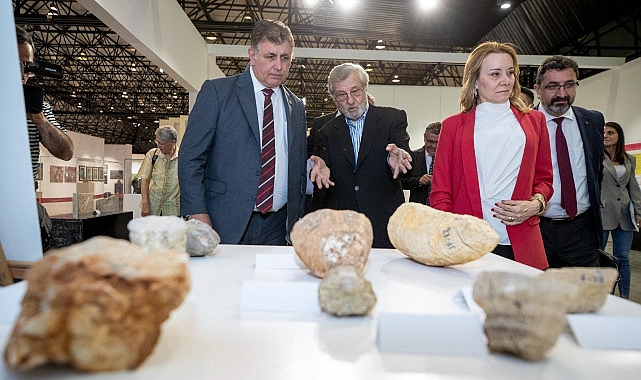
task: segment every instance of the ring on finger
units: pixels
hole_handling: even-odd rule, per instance
[[[510,216],[509,218],[508,216],[508,221],[511,222],[515,221],[514,220],[514,218]]]

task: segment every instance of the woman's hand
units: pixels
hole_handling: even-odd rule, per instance
[[[495,218],[500,219],[503,224],[510,226],[514,226],[522,223],[526,220],[535,215],[537,215],[540,209],[540,202],[536,200],[504,200],[499,203],[495,203],[495,207],[492,210]]]

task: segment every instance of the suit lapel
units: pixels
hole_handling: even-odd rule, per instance
[[[617,184],[619,183],[619,179],[616,173],[616,171],[612,162],[607,155],[606,156],[603,163],[605,171],[607,171],[613,178]]]
[[[343,115],[340,115],[328,123],[324,128],[332,128],[336,131],[331,135],[337,136],[337,142],[343,153],[350,164],[355,168],[354,151],[348,126]]]
[[[530,148],[530,146],[536,143],[535,140],[534,127],[531,122],[531,118],[525,118],[526,114],[520,112],[513,106],[510,107],[524,133],[525,137],[525,144],[523,154],[521,161],[526,163],[535,162],[536,160],[535,154],[536,150],[535,148]],[[512,195],[512,199],[520,199],[525,197],[529,197],[531,190],[531,186],[527,184],[531,182],[531,176],[528,170],[523,169],[528,165],[521,165]],[[520,195],[519,192],[527,191],[527,194]]]
[[[259,148],[261,145],[258,119],[257,115],[256,102],[253,85],[249,69],[248,67],[238,82],[237,82],[235,91],[246,118],[248,121]]]
[[[469,192],[472,210],[474,215],[482,218],[483,213],[482,213],[480,193],[474,146],[474,127],[476,107],[475,107],[469,112],[462,113],[463,117],[460,128],[462,128],[461,139],[462,148],[461,149],[463,161],[462,163],[463,169],[463,174],[470,191]]]
[[[594,156],[594,149],[589,148],[586,146],[593,144],[594,140],[588,131],[590,120],[586,119],[584,115],[581,110],[575,107],[571,107],[576,118],[577,123],[579,131],[581,136],[585,158],[586,168],[588,179],[590,179],[590,173],[594,172],[593,164]],[[601,140],[603,137],[601,135]]]

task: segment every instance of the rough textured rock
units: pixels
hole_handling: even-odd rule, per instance
[[[176,249],[185,253],[186,245],[186,235],[187,225],[182,218],[175,216],[158,216],[152,215],[144,217],[135,218],[128,222],[129,237],[130,241],[139,246],[149,250],[168,249]]]
[[[605,302],[608,294],[611,292],[618,277],[618,271],[614,268],[574,267],[568,267],[557,269],[548,269],[539,276],[546,279],[574,285],[578,286],[578,293],[571,301],[568,306],[567,313],[584,313],[595,312],[601,309]]]
[[[319,286],[319,303],[323,311],[339,317],[348,316],[359,316],[366,315],[375,305],[377,300],[372,288],[371,283],[365,279],[352,267],[339,266],[330,270]]]
[[[172,216],[148,216],[131,220],[128,224],[129,236],[130,240],[144,249],[154,250],[171,248],[186,252],[191,256],[203,256],[213,253],[220,242],[220,237],[209,225],[194,219],[185,222],[181,217]]]
[[[555,345],[565,323],[566,310],[569,300],[576,295],[578,289],[574,286],[520,274],[504,272],[483,272],[478,275],[475,281],[473,289],[473,298],[484,310],[486,315],[484,326],[484,330],[488,340],[488,346],[491,351],[508,353],[530,361],[539,361],[543,359],[547,351]]]
[[[186,222],[187,226],[186,235],[186,252],[191,256],[204,256],[213,253],[220,242],[220,236],[207,224],[195,219],[192,219]]]
[[[169,317],[170,312],[181,304],[189,289],[188,256],[183,252],[173,250],[145,251],[127,241],[105,237],[95,237],[85,242],[51,252],[33,266],[27,275],[28,287],[22,302],[22,308],[6,347],[4,355],[8,367],[17,370],[27,370],[46,363],[69,365],[83,371],[113,371],[137,368],[153,350],[159,336],[161,324]]]
[[[363,214],[349,210],[322,209],[311,213],[296,222],[291,233],[291,240],[296,253],[313,275],[322,278],[326,276],[328,270],[337,266],[351,266],[359,273],[363,273],[373,241],[373,231],[369,219]]]
[[[447,266],[466,263],[478,259],[495,248],[499,240],[498,235],[487,221],[468,215],[461,215],[440,211],[425,205],[409,202],[401,205],[390,218],[387,229],[391,242],[395,248],[416,261],[429,266]]]

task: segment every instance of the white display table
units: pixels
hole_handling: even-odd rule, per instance
[[[469,313],[464,302],[456,296],[461,287],[471,286],[478,272],[489,270],[505,270],[536,275],[536,270],[491,254],[471,263],[449,268],[435,268],[424,266],[406,258],[396,250],[373,249],[370,256],[366,278],[371,281],[379,302],[369,317],[340,319],[319,313],[296,314],[248,313],[241,309],[241,292],[245,280],[288,282],[320,282],[302,269],[255,269],[255,254],[293,253],[292,247],[230,246],[219,246],[217,256],[191,259],[192,288],[184,303],[171,316],[165,324],[159,341],[153,353],[137,370],[116,373],[86,374],[59,367],[49,366],[24,373],[9,372],[2,363],[0,378],[5,379],[185,379],[454,379],[639,379],[641,375],[641,351],[605,350],[592,350],[581,348],[567,328],[545,360],[533,364],[510,356],[489,353],[475,356],[382,353],[377,345],[377,326],[379,313]],[[4,349],[14,320],[19,312],[19,304],[26,284],[22,282],[0,289],[0,343]],[[641,317],[641,306],[610,295],[600,314]]]

